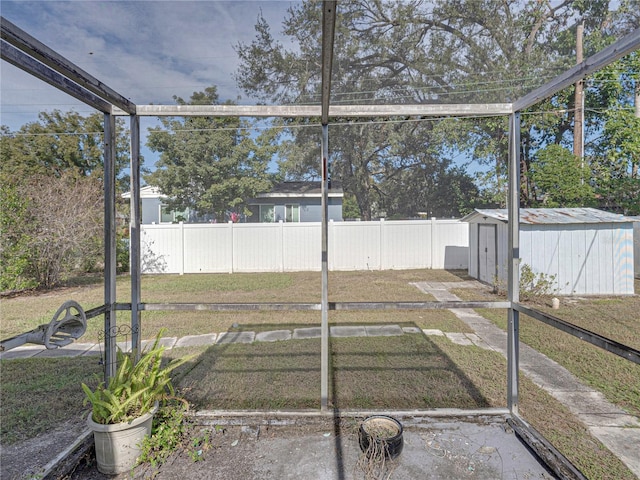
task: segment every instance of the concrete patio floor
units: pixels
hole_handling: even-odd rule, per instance
[[[523,443],[506,423],[507,415],[496,411],[492,414],[471,411],[452,416],[452,412],[443,411],[433,416],[390,412],[404,424],[404,449],[398,458],[383,465],[367,461],[359,448],[357,431],[360,419],[352,417],[341,417],[339,421],[330,416],[306,418],[268,415],[263,418],[222,418],[200,414],[196,433],[210,432],[211,448],[199,450],[182,450],[169,459],[163,466],[156,468],[146,465],[116,477],[111,477],[98,473],[94,465],[81,465],[69,479],[74,480],[143,478],[168,479],[214,479],[237,480],[298,479],[333,480],[390,478],[396,480],[435,479],[480,479],[493,480],[552,479],[556,478]]]

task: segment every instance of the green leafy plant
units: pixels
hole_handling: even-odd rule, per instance
[[[520,300],[530,300],[538,298],[543,298],[553,294],[558,290],[556,286],[556,275],[549,275],[542,273],[535,273],[528,264],[522,264],[520,271]]]
[[[522,264],[520,268],[520,280],[519,297],[521,301],[528,301],[538,299],[542,300],[558,292],[557,281],[557,275],[552,275],[541,273],[535,273],[528,264]],[[506,294],[507,288],[504,281],[496,275],[494,278],[494,293],[501,294]]]
[[[185,423],[185,416],[189,407],[187,402],[181,399],[174,399],[160,408],[154,417],[151,436],[144,439],[141,445],[141,454],[137,463],[149,463],[154,468],[164,463],[170,455],[184,443],[187,429]]]
[[[92,418],[96,423],[105,424],[111,424],[130,421],[152,410],[156,402],[162,401],[174,395],[174,389],[171,382],[171,372],[181,365],[190,360],[192,356],[175,359],[166,366],[162,367],[162,355],[165,349],[159,342],[161,337],[165,330],[163,328],[158,334],[151,349],[143,354],[138,362],[134,362],[133,355],[123,353],[119,348],[117,353],[118,367],[116,373],[109,381],[108,385],[101,383],[93,392],[86,384],[81,383],[86,396],[83,404],[92,403]]]
[[[203,434],[194,438],[191,443],[191,450],[189,451],[189,455],[193,462],[197,462],[203,460],[203,452],[211,448],[210,438],[210,434],[207,430]],[[217,432],[218,427],[217,425],[216,430]]]

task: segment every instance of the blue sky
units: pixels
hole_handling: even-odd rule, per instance
[[[261,11],[271,26],[276,38],[287,9],[296,2],[286,1],[66,1],[1,1],[0,7],[2,16],[137,104],[173,104],[173,94],[186,99],[194,92],[215,84],[222,100],[245,97],[236,87],[233,74],[239,64],[233,46],[239,42],[249,43],[255,36],[254,24]],[[94,113],[93,109],[3,61],[0,65],[0,123],[15,131],[25,123],[37,120],[38,111],[73,110],[84,115]],[[142,132],[158,122],[148,117],[141,122]],[[155,155],[143,148],[147,166],[152,166]],[[239,103],[255,103],[252,99],[240,98]]]

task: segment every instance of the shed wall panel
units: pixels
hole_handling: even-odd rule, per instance
[[[497,275],[505,289],[508,284],[508,225],[500,222],[497,227],[496,240],[498,242],[497,251]]]
[[[616,268],[615,271],[616,272],[615,281],[618,287],[618,293],[622,294],[632,292],[634,288],[633,255],[633,234],[632,225],[630,224],[625,228],[620,228],[615,231],[614,238],[614,260]]]
[[[474,278],[478,278],[479,274],[478,269],[478,253],[479,255],[478,247],[479,243],[478,232],[479,225],[472,222],[469,226],[468,231],[469,238],[468,245],[468,271],[470,276]]]
[[[520,267],[526,264],[530,266],[534,273],[541,273],[549,277],[555,276],[556,293],[564,295],[576,294],[581,295],[606,295],[617,294],[626,295],[634,293],[634,249],[633,226],[632,222],[604,222],[596,223],[520,224]],[[487,216],[477,215],[469,220],[469,274],[475,278],[479,278],[478,263],[478,229],[480,224],[494,224],[497,219]],[[507,285],[507,245],[508,239],[507,224],[498,220],[498,235],[496,240],[498,251],[498,278],[501,285]]]
[[[634,217],[637,221],[633,225],[634,261],[635,278],[640,278],[640,217]]]

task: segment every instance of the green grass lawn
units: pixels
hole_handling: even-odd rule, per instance
[[[387,408],[391,409],[504,407],[506,403],[506,362],[501,355],[475,347],[455,345],[446,338],[407,334],[396,338],[331,338],[330,404],[341,409]],[[316,340],[217,345],[207,348],[169,350],[167,358],[198,352],[197,358],[177,371],[175,381],[184,396],[199,409],[282,409],[319,408],[320,386],[320,341]],[[2,444],[8,444],[32,437],[69,418],[84,419],[80,382],[95,381],[101,370],[96,357],[9,360],[0,362],[0,404]],[[143,302],[319,302],[320,275],[311,273],[156,276],[143,277]],[[521,316],[521,340],[554,359],[630,413],[640,416],[640,367],[532,319]],[[635,478],[622,463],[588,433],[561,404],[523,377],[520,395],[520,410],[524,417],[590,478],[615,479]],[[175,312],[142,312],[143,338],[152,338],[162,328],[168,328],[167,337],[235,330],[260,331],[320,325],[319,311]],[[330,278],[330,301],[427,301],[434,300],[408,284],[415,281],[461,281],[465,274],[430,270],[370,272],[332,272]],[[6,338],[44,324],[65,300],[74,299],[87,309],[102,304],[102,286],[88,283],[2,300],[1,338]],[[554,315],[638,348],[637,313],[640,309],[640,296],[605,299],[563,300],[561,309],[552,311]],[[447,332],[469,332],[470,328],[447,310],[381,310],[373,311],[330,311],[330,325],[393,324],[438,329]],[[79,341],[96,341],[102,328],[102,316],[90,321],[88,331]],[[465,299],[492,300],[500,299],[483,290],[454,292]],[[480,312],[503,329],[506,322],[505,311],[486,309]],[[129,277],[118,277],[118,302],[128,302]],[[129,324],[128,312],[118,312],[118,324]]]
[[[607,399],[633,415],[640,416],[640,366],[589,344],[579,339],[525,315],[520,315],[520,340],[562,365],[588,385],[604,394]],[[563,298],[560,309],[554,310],[544,302],[530,303],[531,307],[548,313],[576,325],[637,349],[640,348],[640,325],[638,321],[640,309],[640,295],[625,297],[614,297],[605,299],[597,297]],[[478,309],[479,313],[505,331],[508,323],[506,311],[495,309]],[[477,298],[478,291],[455,290],[457,295],[464,299]],[[484,292],[483,300],[495,299],[490,293]],[[636,290],[640,290],[640,281],[636,280]]]

